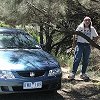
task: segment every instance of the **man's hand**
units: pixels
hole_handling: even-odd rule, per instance
[[[93,40],[96,44],[100,36],[96,36],[98,37],[93,37]]]
[[[98,37],[94,37],[93,40],[96,44],[100,36],[96,36]],[[94,49],[96,47],[91,46],[91,49]]]

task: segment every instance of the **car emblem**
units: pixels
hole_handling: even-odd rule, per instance
[[[34,77],[35,75],[35,73],[34,72],[30,72],[30,77]]]

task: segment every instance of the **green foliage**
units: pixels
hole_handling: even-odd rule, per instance
[[[69,56],[68,54],[64,53],[63,54],[59,54],[58,53],[57,58],[60,63],[61,67],[66,67],[64,68],[68,67],[72,67],[73,61],[73,55],[71,55]]]
[[[0,27],[10,27],[10,26],[6,24],[2,21],[0,21]]]
[[[39,44],[40,42],[40,38],[34,31],[30,33],[36,40]]]
[[[40,43],[40,39],[39,34],[36,33],[33,28],[29,27],[31,28],[26,28],[25,30],[35,38],[38,43]]]

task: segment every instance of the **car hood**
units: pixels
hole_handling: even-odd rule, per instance
[[[51,55],[47,53],[41,49],[30,49],[32,50],[26,49],[13,49],[15,50],[9,49],[11,50],[0,50],[0,70],[47,70],[57,67],[59,67],[59,65],[55,58]]]

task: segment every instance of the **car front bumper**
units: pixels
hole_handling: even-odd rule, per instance
[[[61,75],[57,75],[59,76],[55,76],[46,78],[35,78],[37,79],[31,78],[25,78],[19,79],[20,78],[15,79],[17,78],[13,79],[0,79],[0,94],[9,93],[14,93],[29,92],[35,92],[46,91],[50,91],[57,90],[61,88]],[[42,83],[42,87],[40,88],[27,89],[23,89],[23,83],[26,82],[30,82],[35,83],[33,82],[38,82],[41,81]]]

